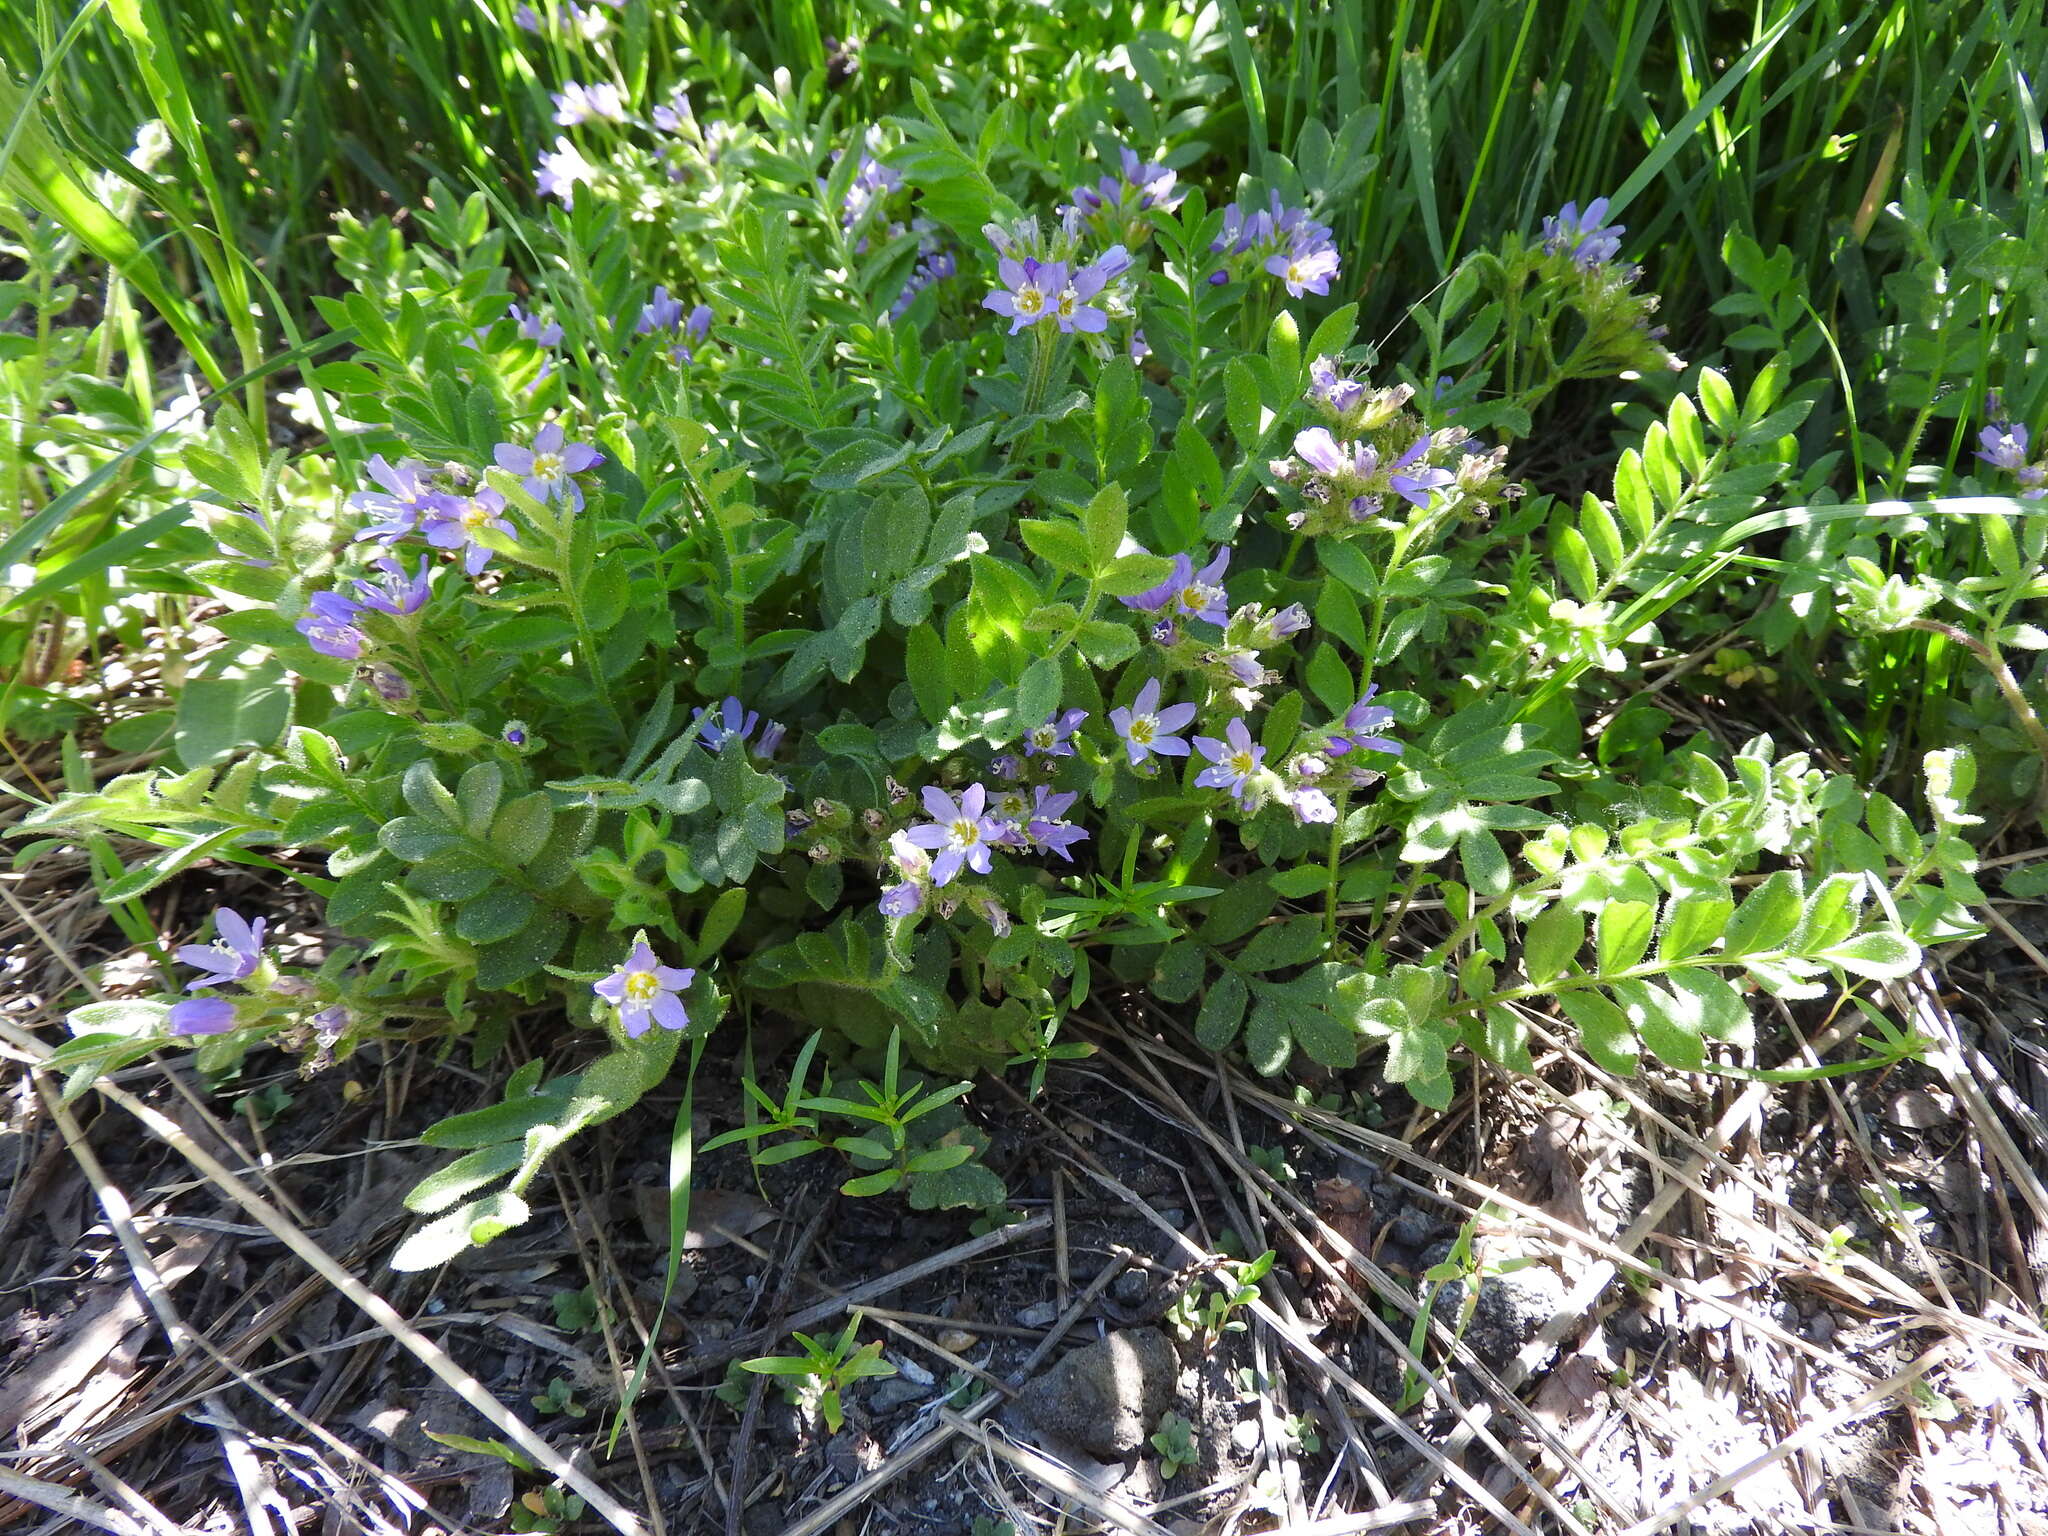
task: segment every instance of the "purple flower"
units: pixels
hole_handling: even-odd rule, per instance
[[[1072,736],[1078,725],[1087,718],[1088,711],[1076,708],[1051,717],[1027,733],[1024,740],[1024,752],[1027,757],[1037,756],[1060,757],[1073,755]]]
[[[1061,332],[1100,333],[1108,328],[1108,316],[1106,310],[1086,304],[1130,267],[1130,257],[1120,243],[1112,247],[1100,258],[1075,272],[1071,282],[1059,290],[1054,302],[1054,317]]]
[[[400,704],[409,701],[415,695],[412,686],[398,670],[386,663],[378,662],[358,668],[358,676],[369,683],[378,696],[389,703]]]
[[[878,160],[871,154],[864,152],[846,193],[841,214],[842,229],[851,230],[865,219],[891,192],[902,185],[901,175]]]
[[[1984,428],[1980,436],[1981,447],[1976,456],[1981,460],[1998,468],[2017,473],[2025,468],[2029,445],[2029,432],[2025,425],[2006,422],[1996,422]]]
[[[1341,719],[1346,733],[1332,733],[1329,738],[1329,755],[1341,756],[1355,749],[1375,750],[1399,757],[1404,749],[1400,743],[1376,734],[1396,724],[1396,716],[1390,708],[1370,703],[1379,687],[1376,683],[1367,686],[1359,701]]]
[[[680,300],[672,297],[666,285],[657,285],[649,302],[643,307],[635,327],[636,334],[649,334],[657,330],[674,330],[680,327],[684,308]]]
[[[1142,328],[1133,330],[1128,346],[1129,357],[1134,364],[1141,363],[1151,355],[1151,349]]]
[[[613,122],[622,121],[625,115],[625,104],[619,89],[608,81],[587,87],[577,82],[567,82],[562,92],[551,94],[555,106],[554,123],[563,126],[577,126],[594,119]]]
[[[682,134],[694,121],[694,114],[685,89],[681,85],[672,89],[668,103],[654,107],[651,115],[654,126],[663,132],[671,134]]]
[[[628,1037],[637,1038],[646,1033],[651,1022],[671,1031],[683,1031],[690,1022],[678,992],[692,985],[695,969],[661,966],[644,938],[636,942],[625,963],[609,976],[592,985],[595,995],[618,1006],[621,1025]]]
[[[374,562],[375,568],[384,574],[376,583],[355,579],[354,584],[360,596],[361,606],[392,616],[415,614],[425,603],[430,595],[430,558],[422,554],[417,573],[409,577],[400,563],[388,557]]]
[[[934,785],[924,788],[921,801],[932,822],[908,828],[907,837],[920,848],[933,851],[932,878],[935,885],[948,885],[964,865],[979,874],[990,874],[992,867],[990,844],[1003,836],[1004,826],[986,815],[987,790],[979,781],[967,787],[956,801]]]
[[[1389,481],[1390,489],[1418,508],[1428,509],[1435,491],[1455,484],[1455,476],[1443,469],[1426,465],[1410,473],[1400,473],[1404,468],[1416,462],[1429,448],[1429,439],[1425,434],[1393,464]]]
[[[1185,619],[1200,619],[1220,627],[1227,623],[1226,600],[1222,579],[1231,555],[1231,548],[1226,545],[1197,573],[1192,560],[1187,554],[1175,555],[1171,574],[1164,583],[1134,596],[1119,599],[1127,606],[1149,612],[1167,611],[1168,615]]]
[[[718,715],[708,718],[706,708],[699,707],[692,711],[692,726],[699,727],[707,751],[722,752],[726,746],[736,741],[743,744],[753,732],[759,720],[758,712],[745,709],[738,697],[728,696],[721,705]]]
[[[1270,648],[1288,637],[1309,627],[1310,618],[1304,606],[1297,603],[1277,612],[1262,616],[1253,630],[1253,640],[1261,648]]]
[[[1331,824],[1336,820],[1336,807],[1326,792],[1312,785],[1294,787],[1284,792],[1282,797],[1301,824]]]
[[[985,295],[983,307],[1012,319],[1011,335],[1052,315],[1057,301],[1068,286],[1068,266],[1062,262],[1042,263],[1033,258],[1017,259],[1005,256],[999,263],[999,275],[1003,288]]]
[[[306,636],[313,651],[333,658],[352,661],[360,658],[369,644],[368,638],[355,624],[363,609],[362,605],[331,591],[313,594],[308,603],[310,612],[296,622],[294,627]]]
[[[1330,281],[1339,274],[1340,258],[1334,248],[1298,242],[1288,253],[1275,253],[1264,262],[1264,271],[1281,278],[1290,296],[1297,298],[1308,292],[1322,297],[1328,294]]]
[[[1078,796],[1073,792],[1053,793],[1045,786],[1036,786],[1034,801],[1022,828],[1024,840],[1032,847],[1051,852],[1071,863],[1070,846],[1091,836],[1088,832],[1063,818]]]
[[[1250,778],[1264,760],[1264,748],[1252,741],[1243,718],[1231,719],[1225,730],[1225,739],[1197,736],[1193,745],[1213,764],[1196,775],[1196,786],[1228,789],[1241,802],[1246,796]]]
[[[349,496],[348,505],[360,511],[380,515],[386,520],[363,529],[355,536],[358,541],[371,539],[394,540],[413,531],[422,515],[438,509],[444,498],[429,487],[426,476],[431,473],[429,465],[406,459],[394,467],[381,455],[373,456],[364,469],[379,490],[358,490]]]
[[[1311,386],[1307,396],[1312,400],[1323,404],[1340,414],[1350,411],[1363,397],[1366,391],[1363,382],[1338,374],[1334,360],[1328,357],[1317,357],[1310,366]]]
[[[778,722],[770,720],[763,723],[759,737],[750,750],[754,756],[764,759],[771,757],[779,747],[786,734],[786,727]]]
[[[1177,704],[1163,710],[1159,709],[1160,681],[1152,677],[1140,690],[1131,707],[1111,710],[1109,718],[1126,747],[1130,763],[1134,768],[1154,754],[1184,757],[1190,753],[1189,743],[1178,734],[1194,720],[1199,708],[1193,703]]]
[[[878,902],[878,910],[886,917],[899,917],[911,915],[922,907],[924,898],[922,887],[914,881],[907,881],[900,884],[885,888]]]
[[[507,316],[515,321],[518,333],[522,338],[533,341],[543,348],[549,348],[559,344],[563,338],[563,330],[558,322],[549,321],[545,322],[537,315],[524,310],[517,304],[508,307]]]
[[[467,496],[448,499],[448,508],[432,518],[424,529],[427,542],[438,549],[465,549],[464,568],[467,575],[475,578],[489,562],[493,552],[478,539],[485,530],[493,530],[509,537],[515,534],[514,526],[501,515],[506,505],[503,494],[485,485]]]
[[[174,956],[182,962],[209,973],[188,983],[187,991],[244,979],[255,971],[263,959],[262,944],[266,920],[260,917],[252,925],[231,909],[223,907],[215,910],[216,939],[208,945],[195,944],[180,946]]]
[[[206,1036],[222,1034],[235,1026],[235,1005],[225,998],[206,997],[181,1001],[171,1008],[167,1022],[170,1033],[179,1036]]]
[[[501,737],[506,744],[515,748],[523,748],[528,742],[528,731],[522,722],[510,722],[502,729]]]
[[[1621,236],[1626,226],[1602,226],[1609,207],[1609,198],[1599,197],[1591,201],[1582,214],[1574,202],[1567,202],[1558,214],[1544,219],[1542,229],[1544,249],[1554,254],[1567,254],[1581,268],[1589,268],[1613,259],[1619,253]]]
[[[557,197],[566,204],[573,202],[573,189],[578,183],[595,184],[598,172],[566,137],[558,136],[555,150],[541,152],[536,169],[537,188],[541,195]]]
[[[603,457],[586,444],[565,443],[562,424],[551,421],[537,433],[531,448],[502,442],[494,447],[494,459],[499,468],[523,477],[523,486],[529,496],[542,503],[562,496],[574,510],[581,511],[585,503],[582,489],[570,476],[603,463]]]
[[[1297,434],[1294,444],[1295,453],[1313,469],[1323,474],[1335,476],[1346,472],[1350,467],[1350,457],[1328,429],[1319,426],[1307,429]]]

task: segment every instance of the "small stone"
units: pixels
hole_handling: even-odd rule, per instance
[[[1005,1411],[1005,1418],[1103,1459],[1120,1459],[1141,1447],[1174,1397],[1180,1360],[1169,1340],[1157,1328],[1122,1329],[1074,1352],[1029,1382]]]
[[[877,1415],[886,1413],[904,1405],[919,1400],[926,1395],[927,1387],[907,1378],[898,1377],[881,1380],[869,1393],[869,1411]]]
[[[1413,1205],[1405,1205],[1397,1211],[1389,1226],[1388,1237],[1390,1241],[1404,1248],[1419,1250],[1428,1245],[1438,1226],[1437,1220]]]
[[[1059,1315],[1057,1303],[1051,1299],[1027,1306],[1016,1315],[1016,1320],[1019,1326],[1031,1328],[1042,1328],[1050,1326]]]
[[[1806,1324],[1803,1331],[1806,1338],[1815,1344],[1828,1345],[1833,1341],[1837,1330],[1837,1326],[1832,1316],[1825,1312],[1817,1312]]]
[[[1143,1270],[1127,1269],[1111,1283],[1110,1292],[1113,1299],[1122,1306],[1130,1307],[1140,1305],[1149,1295],[1151,1288],[1150,1278]]]
[[[1565,1299],[1564,1283],[1556,1271],[1539,1263],[1482,1279],[1466,1341],[1485,1363],[1497,1370],[1507,1364],[1559,1311]],[[1465,1281],[1448,1282],[1435,1303],[1439,1316],[1456,1317],[1462,1307]]]
[[[1239,1422],[1232,1427],[1230,1439],[1235,1448],[1242,1452],[1250,1452],[1256,1449],[1261,1437],[1260,1425],[1254,1420],[1244,1420]]]
[[[951,1353],[964,1356],[976,1347],[979,1338],[976,1334],[962,1329],[953,1329],[941,1333],[936,1341],[940,1347]]]

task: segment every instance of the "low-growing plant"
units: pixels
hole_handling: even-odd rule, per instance
[[[837,1434],[844,1425],[843,1390],[859,1380],[896,1375],[896,1366],[882,1358],[882,1342],[874,1341],[855,1347],[855,1339],[861,1318],[857,1310],[837,1337],[827,1341],[799,1331],[791,1335],[802,1351],[797,1355],[757,1357],[738,1362],[744,1371],[779,1378],[788,1401],[806,1408],[813,1406],[821,1413],[830,1432]]]
[[[1182,1469],[1195,1465],[1200,1456],[1192,1426],[1185,1418],[1170,1410],[1161,1417],[1157,1430],[1148,1439],[1157,1456],[1159,1475],[1162,1481],[1171,1481]]]
[[[267,1042],[316,1067],[393,1037],[497,1056],[515,1018],[561,1020],[588,1040],[517,1066],[499,1104],[440,1122],[423,1139],[460,1154],[407,1197],[425,1218],[394,1262],[430,1266],[527,1220],[531,1182],[570,1139],[629,1108],[733,1017],[775,1011],[814,1031],[781,1098],[752,1082],[739,1139],[763,1162],[827,1153],[846,1162],[845,1192],[993,1211],[1005,1198],[964,1100],[977,1073],[1072,1058],[1065,1019],[1131,992],[1262,1074],[1371,1065],[1427,1108],[1446,1109],[1469,1057],[1527,1070],[1531,1021],[1550,1012],[1607,1069],[1748,1072],[1760,1046],[1752,993],[1798,1001],[1908,973],[1926,943],[1973,935],[1972,752],[1948,745],[1923,755],[1925,818],[1764,734],[1729,748],[1659,707],[1646,670],[1681,656],[1695,603],[1736,604],[1759,541],[1902,519],[2007,527],[1991,588],[1953,584],[2003,646],[2027,643],[2005,609],[2042,581],[2039,537],[2011,535],[2016,496],[1881,507],[1800,499],[1792,342],[1744,379],[1678,363],[1653,325],[1654,294],[1603,199],[1501,235],[1460,262],[1388,350],[1359,340],[1331,204],[1372,172],[1360,134],[1306,120],[1293,150],[1193,186],[1181,131],[1049,168],[1021,114],[910,92],[916,110],[841,131],[816,75],[760,87],[734,122],[702,121],[671,96],[644,122],[593,87],[557,106],[572,129],[539,163],[545,218],[437,184],[409,230],[346,218],[332,245],[350,290],[318,306],[354,352],[305,368],[329,441],[294,452],[224,397],[176,450],[214,549],[183,571],[209,602],[218,667],[157,762],[44,800],[19,824],[28,860],[66,843],[127,851],[102,894],[130,902],[204,860],[234,860],[301,886],[336,939],[316,965],[284,962],[257,914],[220,909],[211,942],[183,946],[190,995],[82,1006],[56,1059],[69,1092],[171,1041],[219,1072]],[[1558,390],[1616,377],[1643,423],[1599,485],[1564,497],[1510,478]]]

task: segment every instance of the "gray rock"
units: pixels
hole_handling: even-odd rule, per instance
[[[1019,1326],[1030,1328],[1046,1328],[1060,1315],[1056,1301],[1046,1300],[1026,1307],[1016,1314],[1016,1321]]]
[[[1151,1290],[1151,1279],[1143,1270],[1127,1269],[1112,1282],[1110,1288],[1111,1297],[1119,1304],[1128,1307],[1137,1306],[1145,1301]]]
[[[1413,1205],[1404,1205],[1394,1216],[1388,1229],[1388,1239],[1400,1247],[1419,1250],[1429,1243],[1439,1224],[1435,1218]]]
[[[1821,1345],[1827,1345],[1833,1342],[1837,1329],[1836,1321],[1826,1312],[1817,1312],[1806,1324],[1804,1331],[1805,1335],[1811,1342]]]
[[[1497,1370],[1509,1363],[1560,1310],[1567,1294],[1558,1272],[1539,1263],[1503,1274],[1484,1278],[1464,1340],[1488,1366]],[[1453,1327],[1463,1304],[1465,1281],[1446,1283],[1435,1304],[1435,1315]]]
[[[1103,1459],[1122,1458],[1143,1445],[1174,1397],[1180,1362],[1170,1341],[1157,1328],[1122,1329],[1070,1354],[1027,1384],[1005,1412],[1015,1427],[1033,1430]]]
[[[927,1396],[929,1388],[905,1377],[899,1376],[882,1380],[870,1392],[868,1402],[870,1412],[879,1415]]]

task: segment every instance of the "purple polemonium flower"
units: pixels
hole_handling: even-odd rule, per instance
[[[358,579],[354,581],[362,607],[393,616],[411,615],[423,607],[430,594],[430,559],[422,554],[417,572],[409,576],[399,562],[387,557],[374,562],[375,568],[383,574],[375,582]]]
[[[772,757],[786,736],[787,728],[780,722],[769,720],[763,722],[758,738],[750,749],[752,755],[764,759]]]
[[[1054,300],[1053,312],[1056,323],[1062,332],[1100,333],[1108,328],[1108,314],[1104,309],[1089,304],[1107,285],[1129,269],[1130,259],[1124,247],[1119,243],[1095,261],[1075,271],[1070,282],[1060,289]]]
[[[901,877],[900,883],[885,888],[878,904],[881,914],[890,917],[908,916],[923,908],[931,872],[930,855],[912,840],[906,831],[898,829],[889,838],[889,860]]]
[[[216,997],[204,997],[184,1000],[174,1005],[169,1012],[167,1022],[170,1033],[177,1036],[211,1036],[227,1032],[235,1026],[235,1006],[229,999]]]
[[[1190,754],[1189,742],[1178,734],[1194,720],[1199,708],[1191,702],[1160,709],[1159,704],[1161,689],[1159,678],[1151,678],[1145,683],[1129,708],[1118,708],[1110,711],[1109,718],[1126,748],[1131,766],[1138,766],[1153,754],[1184,757]]]
[[[2000,421],[1986,426],[1980,435],[1980,449],[1975,456],[1997,468],[2016,473],[2026,467],[2029,444],[2029,433],[2026,425]]]
[[[369,639],[356,624],[365,606],[334,592],[321,592],[313,595],[308,601],[309,613],[295,622],[295,628],[306,637],[313,651],[332,658],[352,661],[360,658],[369,645]]]
[[[1313,785],[1291,787],[1283,793],[1282,798],[1301,824],[1331,824],[1336,820],[1336,807],[1326,792]]]
[[[1340,273],[1340,258],[1333,247],[1298,240],[1289,252],[1272,254],[1264,264],[1264,271],[1281,278],[1290,296],[1297,298],[1308,292],[1322,297],[1328,294],[1330,281]]]
[[[517,749],[524,749],[529,739],[529,734],[524,722],[514,721],[505,725],[501,733],[501,738],[507,745]]]
[[[1198,573],[1194,568],[1192,558],[1185,554],[1175,555],[1172,571],[1164,582],[1137,595],[1119,599],[1127,606],[1149,612],[1164,612],[1170,617],[1184,619],[1198,618],[1221,627],[1227,622],[1226,599],[1222,579],[1231,555],[1231,548],[1224,545]]]
[[[1436,491],[1454,485],[1456,477],[1450,471],[1424,464],[1420,469],[1408,470],[1408,466],[1415,464],[1429,448],[1429,439],[1425,434],[1391,466],[1389,485],[1392,490],[1418,508],[1427,509]]]
[[[999,263],[999,276],[1003,287],[984,296],[983,307],[1011,319],[1011,335],[1051,316],[1061,295],[1068,288],[1069,270],[1065,262],[1040,262],[1033,258],[1018,259],[1005,256]]]
[[[694,123],[694,114],[685,89],[681,85],[672,89],[668,103],[654,107],[651,116],[654,126],[662,132],[670,134],[681,134]]]
[[[536,184],[541,195],[557,197],[567,205],[573,201],[573,189],[578,183],[595,184],[598,172],[565,136],[558,136],[555,149],[540,153],[536,169]]]
[[[525,491],[537,501],[545,502],[561,497],[575,510],[580,512],[585,504],[582,489],[571,476],[603,463],[603,456],[587,445],[564,442],[564,430],[559,422],[550,422],[537,433],[531,448],[509,443],[496,444],[493,457],[498,467],[522,477]]]
[[[635,328],[636,334],[646,335],[658,330],[673,330],[679,328],[683,314],[682,300],[672,297],[666,285],[657,285],[649,302],[643,306]]]
[[[982,875],[992,870],[991,844],[1002,837],[1005,828],[987,815],[987,790],[980,782],[968,786],[956,800],[935,786],[927,786],[922,793],[922,803],[932,822],[907,829],[911,842],[934,853],[931,876],[934,884],[944,886],[965,866]]]
[[[493,530],[509,537],[515,534],[514,526],[502,516],[506,503],[501,492],[484,485],[465,497],[451,497],[446,511],[430,519],[425,530],[426,542],[439,549],[464,550],[464,571],[471,577],[478,575],[490,561],[493,551],[478,539],[487,530]]]
[[[189,982],[186,990],[195,990],[245,978],[256,970],[263,958],[262,943],[267,920],[259,918],[252,924],[231,909],[223,907],[214,912],[216,936],[212,943],[180,946],[174,953],[179,961],[208,973]]]
[[[737,742],[744,744],[751,735],[759,721],[758,711],[747,710],[737,697],[728,696],[720,706],[718,714],[707,718],[708,710],[701,706],[692,711],[692,725],[700,730],[701,737],[708,751],[722,752],[727,745]]]
[[[1271,648],[1291,635],[1308,628],[1311,620],[1303,605],[1296,603],[1276,612],[1262,615],[1253,629],[1252,640],[1259,648]]]
[[[1391,708],[1371,703],[1379,686],[1375,683],[1367,686],[1359,701],[1347,711],[1342,720],[1343,731],[1330,734],[1328,750],[1331,756],[1341,756],[1355,749],[1375,750],[1398,756],[1403,752],[1402,744],[1377,733],[1396,725],[1396,717]]]
[[[1294,450],[1297,456],[1311,468],[1322,474],[1335,476],[1346,472],[1351,466],[1351,457],[1328,429],[1319,426],[1300,431],[1294,441]]]
[[[1241,801],[1247,793],[1250,777],[1259,767],[1265,755],[1264,748],[1252,740],[1244,719],[1237,717],[1228,722],[1223,739],[1196,736],[1193,745],[1213,764],[1196,775],[1195,784],[1199,787],[1225,788]]]
[[[554,122],[561,126],[577,126],[592,120],[619,122],[625,117],[625,101],[619,89],[607,81],[587,87],[571,80],[561,93],[550,93],[555,107]]]
[[[358,490],[348,497],[349,507],[379,516],[384,520],[364,528],[356,535],[356,540],[394,540],[413,531],[423,516],[439,508],[444,498],[428,484],[429,465],[407,459],[394,466],[381,455],[374,455],[364,469],[377,488]]]
[[[1073,755],[1072,737],[1075,730],[1088,716],[1087,710],[1075,708],[1049,717],[1045,722],[1026,733],[1024,740],[1024,752],[1027,757],[1037,756],[1060,757]]]
[[[1311,384],[1307,397],[1341,414],[1349,411],[1364,397],[1366,390],[1363,382],[1340,374],[1333,358],[1323,356],[1312,360],[1310,372]]]
[[[560,323],[552,321],[543,321],[539,315],[529,312],[514,304],[508,308],[507,316],[515,321],[518,333],[522,338],[533,341],[543,348],[555,347],[562,341],[564,333]]]
[[[1567,202],[1558,214],[1544,218],[1542,229],[1544,249],[1556,254],[1567,254],[1579,267],[1588,268],[1611,260],[1619,254],[1621,236],[1626,226],[1603,226],[1609,207],[1609,199],[1603,196],[1593,199],[1582,213],[1575,202]]]
[[[1077,798],[1076,792],[1053,793],[1045,786],[1036,786],[1034,801],[1023,827],[1024,840],[1031,846],[1055,854],[1064,861],[1071,862],[1070,846],[1091,836],[1088,832],[1066,820],[1065,815]]]
[[[678,993],[692,984],[696,972],[691,968],[677,968],[660,965],[645,939],[636,942],[627,959],[613,974],[593,984],[592,991],[599,997],[618,1006],[621,1026],[629,1038],[639,1038],[653,1023],[672,1031],[683,1031],[690,1021]]]

